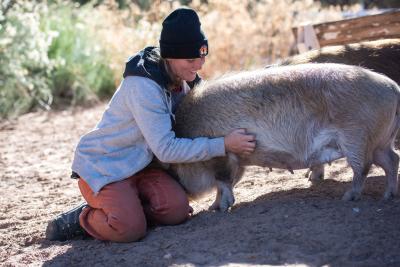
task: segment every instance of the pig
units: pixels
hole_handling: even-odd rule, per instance
[[[385,75],[400,84],[400,39],[382,39],[384,40],[369,41],[350,44],[324,47],[320,49],[307,52],[288,58],[279,64],[277,65],[292,65],[308,63],[336,63],[361,66]],[[323,164],[315,166],[307,171],[306,175],[312,183],[319,183],[324,177],[324,166]]]
[[[399,86],[388,77],[357,66],[329,63],[312,63],[289,66],[280,66],[257,70],[241,72],[203,83],[191,90],[177,109],[174,129],[178,137],[193,138],[201,136],[212,137],[224,136],[232,130],[238,128],[246,128],[248,132],[256,136],[257,147],[250,156],[243,156],[230,153],[207,161],[188,163],[174,163],[171,167],[180,183],[193,198],[200,196],[216,187],[217,191],[216,200],[210,208],[225,211],[234,204],[233,186],[241,179],[246,166],[252,165],[293,170],[311,168],[345,157],[353,172],[352,186],[343,196],[343,200],[356,200],[360,198],[364,181],[372,164],[379,166],[386,172],[387,187],[384,193],[384,199],[389,199],[397,194],[398,188],[397,172],[400,159],[393,149],[395,136],[399,127]]]

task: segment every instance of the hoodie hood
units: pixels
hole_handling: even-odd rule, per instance
[[[125,70],[123,74],[123,78],[126,78],[128,76],[138,76],[148,78],[154,81],[158,84],[163,88],[167,88],[167,86],[170,80],[163,65],[160,60],[160,52],[158,47],[150,46],[145,48],[139,52],[135,55],[129,58],[126,64]]]

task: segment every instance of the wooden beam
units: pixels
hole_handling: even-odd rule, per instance
[[[370,41],[379,39],[396,38],[400,38],[400,9],[395,9],[397,10],[389,11],[384,13],[337,21],[316,24],[312,25],[319,44],[320,46],[337,45],[360,42],[361,41]],[[292,28],[293,32],[297,38],[297,42],[298,44],[302,42],[299,38],[298,33],[302,33],[300,28],[305,26],[299,26],[301,27]]]

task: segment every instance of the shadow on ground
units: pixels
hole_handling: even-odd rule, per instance
[[[78,240],[65,243],[43,242],[43,247],[67,244],[71,246],[66,252],[44,263],[44,266],[83,266],[87,265],[154,266],[186,265],[193,266],[218,266],[230,264],[247,265],[279,265],[302,264],[309,266],[400,266],[400,226],[400,198],[385,202],[380,200],[384,190],[384,176],[369,177],[362,200],[355,202],[345,202],[340,200],[342,195],[351,185],[347,183],[328,179],[315,186],[305,189],[294,189],[265,194],[251,202],[239,203],[229,212],[225,213],[204,211],[197,214],[190,220],[182,225],[159,227],[151,230],[142,241],[128,244],[121,244],[91,240]]]

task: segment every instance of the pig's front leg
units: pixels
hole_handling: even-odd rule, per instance
[[[235,200],[234,198],[232,186],[226,183],[219,181],[217,181],[217,192],[216,199],[212,205],[210,206],[209,210],[215,210],[226,211],[234,204]]]

